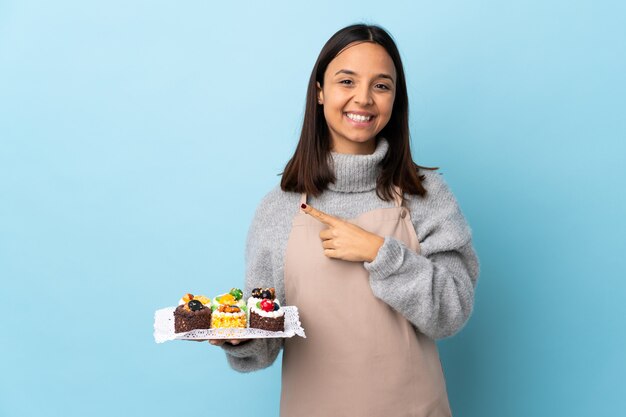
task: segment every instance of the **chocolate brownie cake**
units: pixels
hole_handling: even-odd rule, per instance
[[[174,324],[175,332],[178,333],[185,332],[196,329],[209,329],[210,327],[212,313],[210,308],[205,306],[200,300],[194,299],[192,295],[188,294],[183,299],[184,301],[187,296],[188,301],[181,304],[174,310]]]

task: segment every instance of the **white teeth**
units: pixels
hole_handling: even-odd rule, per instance
[[[359,122],[364,122],[368,121],[373,117],[371,116],[363,116],[350,113],[347,113],[347,117],[348,117],[352,120]]]

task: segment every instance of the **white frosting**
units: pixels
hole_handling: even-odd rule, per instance
[[[253,306],[249,304],[249,307],[250,311],[254,311],[257,314],[263,317],[271,318],[275,318],[284,316],[284,311],[279,304],[279,309],[275,311],[267,312],[257,307],[255,302]]]
[[[255,307],[257,302],[261,302],[263,299],[260,298],[250,297],[248,300],[247,304],[248,308],[251,308]],[[280,307],[280,302],[276,299],[272,300],[269,301],[272,301],[279,305],[279,309]]]
[[[261,301],[261,299],[260,298],[250,297],[247,302],[247,305],[249,309],[254,308],[252,307],[256,306],[256,303]]]

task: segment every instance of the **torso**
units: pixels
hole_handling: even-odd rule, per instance
[[[406,319],[372,294],[367,273],[362,264],[325,258],[321,249],[319,233],[325,226],[309,216],[298,213],[294,217],[285,257],[285,295],[287,304],[298,306],[307,337],[286,340],[283,361],[283,386],[281,404],[281,415],[293,417],[298,416],[446,416],[450,415],[445,386],[436,347],[433,341],[416,331]],[[419,251],[419,244],[406,207],[395,206],[367,211],[351,221],[369,231],[398,238],[414,250]]]

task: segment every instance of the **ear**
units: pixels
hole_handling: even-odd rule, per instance
[[[323,90],[319,82],[316,82],[317,86],[317,100],[318,104],[323,104],[324,100],[323,95]]]

